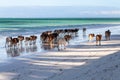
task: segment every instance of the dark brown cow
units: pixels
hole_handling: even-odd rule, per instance
[[[86,34],[86,28],[83,28],[83,36],[87,35]]]
[[[59,33],[57,34],[64,33],[64,30],[62,29],[58,29],[60,30],[54,30],[54,33]]]
[[[11,45],[15,47],[13,48],[17,47],[18,43],[19,43],[19,39],[17,38],[13,38],[11,42],[13,44]]]
[[[72,37],[71,35],[65,35],[64,38],[68,43],[69,43],[69,42]]]
[[[111,32],[112,31],[108,30],[106,31],[105,32],[105,36],[106,40],[110,40]]]
[[[94,40],[92,39],[96,36],[94,35],[96,34],[92,33],[88,35],[89,39],[89,41]]]
[[[23,41],[24,40],[24,36],[18,36],[19,41]]]
[[[103,35],[100,34],[96,35],[96,45],[101,45],[102,36]]]

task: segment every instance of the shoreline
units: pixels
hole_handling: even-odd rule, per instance
[[[109,41],[105,41],[103,37],[102,41],[102,45],[100,46],[95,46],[95,41],[91,42],[87,42],[87,40],[86,38],[86,42],[81,42],[77,41],[81,39],[77,38],[74,40],[73,41],[67,48],[66,50],[60,51],[51,50],[51,51],[40,52],[36,52],[27,56],[14,57],[16,58],[9,60],[8,61],[8,62],[2,65],[0,65],[0,80],[43,80],[93,80],[91,79],[98,80],[104,79],[108,80],[112,79],[113,80],[119,80],[120,78],[119,76],[120,72],[119,73],[120,67],[120,35],[119,30],[120,32],[120,26],[115,26],[117,27],[109,27],[98,29],[88,29],[87,34],[92,33],[90,32],[95,32],[95,34],[98,34],[98,32],[102,34],[104,34],[103,32],[108,29],[110,29],[112,33],[111,40]],[[82,33],[80,30],[79,35],[80,35]]]
[[[92,33],[91,30],[94,30],[94,32],[95,34],[101,33],[104,36],[104,31],[108,29],[112,30],[113,32],[112,34],[115,33],[115,31],[113,31],[114,30],[114,28],[120,27],[119,26],[113,26],[111,25],[111,26],[102,26],[102,27],[97,27],[97,29],[96,29],[96,26],[93,26],[93,28],[91,28],[91,27],[87,28],[87,33],[86,33],[88,35],[89,33]],[[81,44],[82,42],[87,42],[88,39],[88,36],[86,36],[86,38],[83,38],[83,36],[82,35],[83,33],[82,33],[82,29],[79,30],[78,34],[79,34],[79,37],[75,38],[75,39],[71,40],[71,42],[73,45],[76,44],[75,40],[79,41]],[[34,52],[30,52],[30,53],[28,52],[28,54],[26,54],[27,52],[23,52],[23,53],[22,52],[20,56],[24,56],[27,55],[28,56],[29,54],[33,54],[37,52],[39,52],[42,53],[43,52],[46,51],[43,49],[40,48],[40,43],[39,42],[40,39],[39,39],[39,36],[40,34],[34,34],[38,36],[38,39],[37,39],[37,45],[36,46],[37,46],[37,51]],[[9,57],[7,58],[7,55],[5,51],[6,51],[4,46],[1,46],[1,48],[3,51],[1,53],[5,54],[5,56],[3,56],[3,60],[1,59],[2,61],[0,63],[3,61],[4,62],[4,57],[6,56],[5,60],[7,60],[8,59],[9,60],[9,58],[11,59],[11,58],[14,58],[14,57]],[[4,45],[5,42],[3,42],[1,44]],[[29,35],[23,35],[23,36],[29,36],[30,34]],[[51,28],[55,30],[55,28]],[[101,29],[100,31],[99,29]],[[18,55],[17,57],[19,57]],[[60,29],[60,28],[57,28]],[[46,50],[49,51],[49,50]],[[54,50],[51,50],[54,51]],[[25,49],[25,47],[24,48]],[[56,49],[55,50],[56,51]],[[1,54],[1,55],[3,55]],[[97,24],[96,24],[97,25]],[[81,27],[80,27],[81,28]],[[104,38],[103,39],[104,39]],[[77,43],[78,43],[78,42]],[[3,49],[4,49],[4,50]],[[1,58],[2,58],[2,57]]]

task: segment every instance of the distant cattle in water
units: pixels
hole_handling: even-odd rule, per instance
[[[96,35],[92,33],[88,35],[89,39],[89,41],[93,40],[93,39],[95,36]]]
[[[102,36],[103,35],[100,34],[96,35],[96,45],[101,45]]]
[[[76,28],[74,29],[65,29],[64,32],[69,35],[71,34],[75,34],[76,37],[79,30],[80,29]]]
[[[106,40],[110,40],[111,32],[112,31],[108,30],[106,31],[105,32],[105,36]]]
[[[83,36],[87,35],[86,34],[86,28],[83,28]]]

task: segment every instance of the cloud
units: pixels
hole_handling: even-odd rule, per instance
[[[112,10],[110,11],[81,11],[80,14],[87,14],[100,15],[120,15],[120,10]]]

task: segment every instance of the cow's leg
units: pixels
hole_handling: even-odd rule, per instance
[[[96,39],[96,47],[98,45],[98,41]]]

